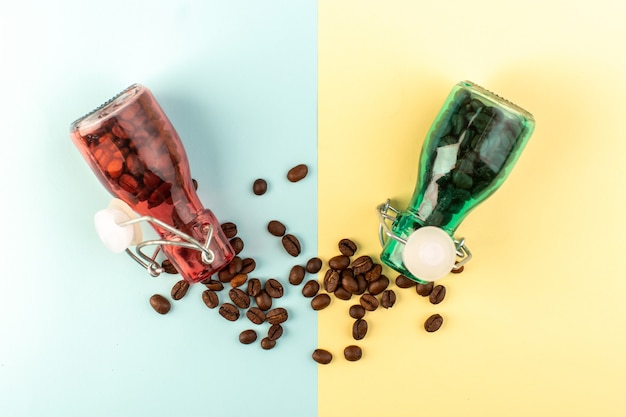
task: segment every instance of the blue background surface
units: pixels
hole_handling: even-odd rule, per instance
[[[317,346],[317,318],[298,289],[286,283],[290,267],[317,255],[317,8],[316,1],[123,1],[95,2],[38,0],[0,5],[0,82],[3,155],[0,171],[4,228],[3,270],[0,277],[0,416],[122,416],[129,415],[317,416],[317,366],[309,356]],[[232,324],[204,306],[200,296],[205,286],[194,285],[184,299],[174,302],[171,312],[163,317],[152,310],[147,299],[154,293],[168,295],[178,276],[151,277],[128,257],[107,252],[92,227],[92,215],[111,200],[72,144],[68,132],[70,123],[134,82],[145,84],[152,91],[182,138],[202,202],[222,221],[234,221],[246,245],[242,255],[256,258],[257,268],[253,275],[263,279],[276,277],[286,284],[286,295],[276,303],[291,312],[283,336],[273,350],[263,351],[257,343],[247,346],[238,343],[238,332],[254,326],[244,317]],[[289,257],[265,228],[270,219],[279,219],[302,241],[303,253],[296,259]],[[287,170],[300,162],[310,165],[310,175],[299,183],[289,183],[285,177]],[[259,176],[269,181],[268,194],[253,196],[250,185]],[[260,326],[261,337],[268,326]]]

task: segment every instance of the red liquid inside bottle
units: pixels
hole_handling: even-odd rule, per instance
[[[186,154],[178,134],[150,91],[145,86],[134,84],[92,112],[72,123],[70,131],[72,140],[93,171],[107,190],[115,197],[125,202],[139,215],[153,217],[192,237],[203,244],[212,226],[212,237],[208,249],[213,252],[214,258],[210,265],[202,261],[202,251],[169,245],[162,245],[163,252],[187,282],[196,283],[209,277],[229,263],[235,254],[218,221],[210,210],[204,208],[195,191]],[[179,237],[153,224],[156,231],[164,239],[176,241]]]

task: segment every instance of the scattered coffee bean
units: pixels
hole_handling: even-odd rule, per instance
[[[282,245],[289,255],[296,257],[301,253],[301,245],[298,239],[294,235],[290,234],[287,234],[282,237]]]
[[[243,264],[242,263],[242,259],[238,256],[234,256],[230,263],[228,265],[228,270],[231,275],[234,276],[239,273],[242,269]]]
[[[228,283],[234,276],[235,275],[231,273],[228,268],[224,268],[218,272],[218,278],[220,282],[224,283]]]
[[[381,306],[386,309],[393,307],[396,301],[396,295],[394,291],[392,290],[386,290],[382,293],[381,300]]]
[[[322,349],[317,348],[319,349],[315,349],[312,355],[313,360],[318,363],[324,365],[329,364],[332,360],[332,355],[329,351]]]
[[[323,309],[329,306],[331,301],[331,299],[329,295],[325,293],[323,293],[315,296],[311,301],[311,306],[314,310],[318,311]]]
[[[339,286],[341,282],[341,279],[339,271],[331,269],[329,269],[326,273],[323,281],[323,285],[326,292],[331,293],[335,292],[335,291]]]
[[[295,285],[299,285],[304,280],[305,274],[305,268],[300,265],[294,265],[291,269],[290,271],[288,281],[289,279],[290,284]]]
[[[269,311],[266,313],[266,317],[267,321],[271,324],[280,324],[284,322],[288,319],[288,313],[286,309],[281,307],[279,307]]]
[[[254,259],[252,258],[246,258],[242,260],[242,268],[240,272],[240,273],[247,274],[251,273],[256,267],[256,263]]]
[[[276,220],[271,220],[268,224],[267,228],[270,234],[271,234],[275,236],[280,237],[284,235],[286,231],[286,228],[280,221]]]
[[[345,301],[350,300],[353,294],[344,288],[340,286],[335,290],[336,291],[332,294],[337,298]]]
[[[321,269],[323,264],[321,259],[317,257],[315,257],[310,259],[307,261],[306,268],[306,272],[313,274],[314,274],[318,273]]]
[[[252,278],[248,281],[247,288],[247,294],[252,297],[256,297],[261,293],[262,287],[260,280],[257,278]]]
[[[297,182],[305,178],[308,173],[308,169],[307,165],[303,164],[299,164],[290,169],[287,174],[287,179],[291,182]]]
[[[272,299],[267,293],[265,290],[261,290],[257,296],[255,296],[255,301],[257,305],[260,309],[264,311],[268,311],[272,306]]]
[[[382,270],[382,266],[379,264],[374,264],[371,269],[364,274],[365,278],[368,282],[372,282],[378,280],[381,276]]]
[[[363,318],[365,315],[366,311],[363,306],[359,304],[360,305],[352,305],[349,310],[349,314],[351,318],[358,319]]]
[[[274,348],[276,344],[276,340],[273,340],[268,337],[264,337],[261,342],[261,346],[264,350],[268,350]]]
[[[212,290],[208,289],[204,291],[203,290],[202,297],[203,301],[207,307],[213,309],[217,307],[219,303],[219,298],[216,292]]]
[[[157,313],[162,314],[166,314],[171,310],[171,305],[169,301],[163,296],[158,294],[154,294],[154,295],[150,297],[150,303],[152,307]]]
[[[428,282],[427,284],[419,283],[416,284],[416,290],[417,294],[424,297],[429,296],[432,291],[434,286],[433,282]]]
[[[236,275],[230,280],[230,284],[233,288],[237,288],[240,287],[245,284],[248,278],[247,274],[240,273]]]
[[[239,341],[243,344],[250,344],[257,340],[257,334],[254,330],[248,329],[250,330],[245,330],[240,333],[239,337]]]
[[[386,290],[390,283],[388,278],[384,275],[380,275],[380,276],[377,280],[369,282],[368,286],[368,290],[370,294],[375,295],[377,295],[381,293]]]
[[[242,239],[239,237],[234,237],[229,241],[234,252],[237,254],[241,253],[244,247],[244,243]]]
[[[236,306],[243,309],[247,309],[250,305],[250,298],[245,292],[238,288],[232,288],[229,292],[229,297]]]
[[[364,309],[368,311],[373,311],[377,309],[379,305],[379,303],[376,297],[370,294],[363,294],[360,298],[359,302]]]
[[[344,356],[346,360],[351,361],[357,361],[361,359],[362,357],[362,350],[359,346],[353,345],[349,345],[351,346],[347,346],[344,350]]]
[[[344,289],[352,294],[358,293],[359,288],[359,284],[357,279],[353,276],[352,270],[344,270],[340,272],[341,280],[341,285]]]
[[[283,327],[279,324],[272,324],[268,330],[268,334],[267,337],[271,340],[276,340],[280,338],[283,334]]]
[[[328,263],[330,268],[337,270],[343,270],[347,268],[350,264],[350,259],[348,256],[342,255],[338,255],[331,258]]]
[[[192,178],[192,183],[195,191],[196,190],[197,192],[198,188],[198,184],[197,180]]]
[[[186,294],[190,286],[190,285],[187,281],[183,280],[179,280],[179,281],[175,283],[171,290],[171,295],[174,300],[179,300],[183,298]]]
[[[262,324],[266,319],[266,315],[263,310],[257,307],[250,307],[246,313],[247,318],[253,323],[256,324]]]
[[[207,289],[215,291],[220,291],[224,289],[223,283],[217,280],[210,279],[203,283],[207,288]]]
[[[459,274],[463,272],[464,270],[464,265],[461,265],[461,266],[455,269],[454,267],[451,271],[451,273],[455,274]]]
[[[236,236],[238,232],[236,224],[232,222],[226,222],[222,224],[221,225],[222,231],[223,231],[227,239],[230,239],[235,237]]]
[[[433,304],[439,304],[445,298],[446,292],[446,288],[442,285],[436,285],[432,290],[432,291],[429,295],[429,301]]]
[[[409,278],[404,275],[401,274],[396,278],[395,283],[399,288],[404,288],[404,289],[412,287],[418,284],[417,283],[417,282]]]
[[[374,264],[370,256],[365,255],[359,257],[353,261],[352,266],[355,275],[363,273],[363,274],[367,272],[373,268]]]
[[[240,314],[238,307],[233,304],[228,303],[224,303],[220,306],[219,310],[219,314],[227,320],[230,321],[235,321],[239,318]]]
[[[364,274],[358,274],[356,277],[358,285],[358,289],[356,294],[359,295],[363,294],[368,288],[369,283],[367,281],[364,276]]]
[[[368,328],[368,324],[366,320],[361,318],[358,318],[353,324],[352,331],[352,335],[355,340],[362,340],[365,336],[367,334]]]
[[[319,284],[317,280],[308,280],[303,287],[302,291],[302,295],[305,297],[310,298],[315,296],[318,292],[320,288]]]
[[[284,290],[282,284],[277,280],[273,278],[269,278],[265,283],[265,287],[264,285],[265,290],[270,297],[275,298],[280,298],[283,296]]]
[[[357,245],[351,240],[346,238],[339,241],[338,246],[339,250],[341,254],[346,256],[351,257],[356,253],[357,249]]]
[[[266,193],[267,189],[267,182],[263,179],[259,178],[254,181],[252,188],[254,194],[257,195],[262,195]]]
[[[437,314],[433,314],[425,321],[424,326],[425,330],[428,332],[434,332],[438,330],[442,326],[443,322],[443,318],[441,315]]]
[[[178,272],[177,270],[169,259],[166,259],[162,262],[161,267],[162,267],[164,272],[168,274],[177,274]]]

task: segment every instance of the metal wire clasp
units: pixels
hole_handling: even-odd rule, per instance
[[[206,241],[202,243],[185,233],[151,216],[142,216],[120,223],[119,226],[123,227],[143,222],[152,223],[180,238],[180,241],[176,240],[158,239],[146,240],[137,244],[135,248],[136,255],[128,248],[125,250],[127,254],[148,271],[151,276],[155,277],[159,275],[163,272],[163,267],[155,260],[162,246],[175,246],[201,251],[201,259],[203,263],[208,264],[212,263],[215,257],[213,251],[209,249],[213,236],[213,226],[209,224],[203,227],[207,234]],[[152,256],[147,255],[143,250],[144,247],[158,245]]]
[[[377,212],[379,219],[379,239],[381,246],[385,246],[387,239],[392,239],[404,245],[407,241],[405,239],[395,234],[390,228],[387,222],[393,222],[398,218],[396,216],[401,212],[392,206],[388,198],[385,203],[377,206]],[[460,268],[472,258],[472,255],[465,243],[465,238],[460,238],[459,240],[453,239],[455,246],[457,259],[453,268],[453,270],[457,270]]]

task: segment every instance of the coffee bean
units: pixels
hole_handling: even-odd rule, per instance
[[[152,307],[157,313],[162,314],[166,314],[171,310],[171,305],[169,301],[163,296],[158,294],[154,294],[154,295],[150,297],[150,303]]]
[[[439,304],[445,298],[446,292],[446,288],[442,285],[438,285],[433,288],[431,293],[429,295],[429,301],[433,304]]]
[[[344,289],[353,294],[357,293],[359,289],[359,284],[357,279],[353,275],[352,270],[344,270],[340,272],[341,278],[341,285]]]
[[[236,275],[230,280],[230,284],[233,288],[237,288],[240,287],[245,284],[248,278],[247,274],[240,273]]]
[[[240,272],[244,274],[248,274],[253,271],[256,267],[256,263],[254,259],[252,258],[244,258],[242,261],[242,268]]]
[[[197,192],[198,188],[198,184],[197,180],[192,178],[192,183],[195,191],[196,190]]]
[[[389,285],[389,279],[384,275],[382,275],[376,280],[368,283],[368,292],[373,295],[377,295],[381,293],[386,290]]]
[[[161,267],[162,267],[164,272],[170,274],[177,274],[178,272],[177,270],[169,259],[166,259],[162,262]]]
[[[329,351],[322,349],[317,348],[319,349],[315,349],[312,355],[313,360],[318,363],[324,365],[329,364],[332,360],[332,355]]]
[[[352,331],[352,335],[355,340],[362,340],[365,336],[367,334],[368,328],[368,324],[366,320],[361,318],[358,318],[353,324]]]
[[[252,278],[248,281],[247,290],[247,294],[252,297],[256,297],[261,293],[262,287],[260,280],[257,278]]]
[[[350,259],[348,256],[342,255],[338,255],[331,258],[328,263],[330,268],[337,270],[343,270],[347,268],[350,264]]]
[[[275,236],[280,237],[284,235],[286,231],[286,227],[279,221],[275,220],[271,220],[268,224],[267,228],[270,234],[274,235]]]
[[[261,342],[261,346],[264,350],[268,350],[274,348],[276,344],[276,341],[269,338],[270,337],[265,337]]]
[[[217,280],[210,279],[203,283],[207,288],[207,289],[215,291],[219,291],[223,290],[224,286],[221,282]]]
[[[369,311],[373,311],[377,309],[379,305],[379,303],[376,297],[370,294],[363,294],[360,298],[359,303],[363,306],[365,310]]]
[[[247,318],[253,323],[256,324],[262,324],[266,319],[266,314],[260,308],[256,307],[250,307],[246,313]]]
[[[329,269],[326,273],[323,281],[323,285],[326,292],[333,293],[339,286],[341,282],[341,279],[339,271],[331,269]]]
[[[254,181],[252,189],[254,194],[257,195],[264,195],[267,190],[267,182],[263,179],[259,178]]]
[[[357,361],[361,359],[362,357],[362,350],[359,346],[353,345],[349,345],[351,346],[347,346],[344,350],[344,356],[346,360],[351,361]]]
[[[331,299],[329,295],[325,293],[323,293],[315,296],[311,301],[311,306],[314,310],[318,311],[323,309],[329,306]]]
[[[282,284],[277,280],[273,278],[269,278],[265,283],[264,287],[269,296],[273,298],[280,298],[283,296],[284,290]]]
[[[455,269],[454,267],[450,272],[454,274],[459,274],[463,272],[464,270],[464,265],[461,265],[461,266]]]
[[[395,283],[399,288],[409,288],[414,286],[417,285],[417,282],[409,278],[404,275],[401,274],[396,278]]]
[[[291,269],[290,271],[288,281],[289,279],[290,284],[295,285],[299,285],[303,280],[305,276],[305,268],[300,265],[294,265]]]
[[[424,297],[429,296],[432,291],[434,285],[433,282],[428,282],[427,284],[419,283],[416,284],[416,290],[417,294],[422,296]]]
[[[291,182],[297,182],[305,178],[308,173],[308,169],[307,165],[303,164],[299,164],[290,169],[287,174],[287,179]]]
[[[175,283],[171,290],[171,295],[174,300],[179,300],[183,298],[186,294],[190,286],[190,285],[187,281],[183,280],[179,280],[179,281]]]
[[[239,237],[235,237],[229,240],[230,244],[235,254],[239,254],[244,248],[244,244],[243,240]]]
[[[228,265],[228,270],[230,274],[234,276],[239,273],[242,269],[242,259],[238,256],[234,256],[230,263]]]
[[[310,298],[315,296],[318,292],[320,288],[319,284],[317,280],[310,280],[303,286],[302,291],[302,295],[305,297]]]
[[[207,307],[212,309],[216,307],[219,303],[219,299],[218,296],[215,291],[207,289],[207,290],[203,291],[202,296],[203,301]]]
[[[240,317],[240,313],[238,307],[232,304],[228,303],[224,303],[220,306],[219,310],[219,314],[227,320],[230,321],[235,321]]]
[[[360,305],[352,305],[349,310],[349,314],[351,318],[358,319],[363,318],[365,315],[366,311],[363,306],[359,304]]]
[[[272,299],[267,293],[265,290],[261,290],[257,296],[255,296],[255,301],[257,305],[261,310],[266,311],[270,309],[272,305]]]
[[[267,321],[271,324],[280,324],[284,322],[288,319],[288,313],[286,309],[281,307],[278,307],[267,312],[266,317]]]
[[[306,270],[308,273],[315,274],[319,272],[320,271],[323,264],[321,259],[317,257],[315,257],[308,260],[306,266]]]
[[[368,272],[369,270],[373,268],[374,264],[370,256],[366,255],[359,257],[353,261],[352,266],[355,275]]]
[[[382,293],[381,300],[381,306],[386,309],[393,307],[396,301],[396,295],[394,291],[392,290],[386,290]]]
[[[221,224],[222,231],[223,231],[227,239],[229,239],[234,238],[237,234],[237,227],[235,223],[231,222],[226,222]]]
[[[224,283],[228,283],[235,276],[228,270],[230,269],[226,267],[218,272],[218,278],[220,282]]]
[[[425,330],[428,332],[434,332],[438,330],[442,326],[443,322],[443,318],[441,315],[437,314],[433,314],[425,321],[424,326]]]
[[[276,340],[280,338],[283,334],[283,327],[279,324],[272,324],[268,330],[268,335],[267,337],[271,340]]]
[[[382,266],[379,264],[374,264],[371,269],[364,274],[365,278],[368,282],[372,282],[378,280],[381,276],[382,270]]]
[[[257,334],[254,330],[248,329],[250,330],[245,330],[240,333],[239,337],[239,341],[243,344],[250,344],[257,340]]]
[[[339,286],[333,293],[336,298],[340,299],[345,301],[350,300],[353,294],[341,286]]]
[[[289,255],[296,257],[301,253],[301,246],[299,241],[293,234],[287,234],[282,237],[282,245]]]
[[[233,302],[236,305],[240,308],[245,309],[250,306],[250,298],[245,292],[238,288],[234,288],[229,291],[229,297]]]
[[[357,246],[352,240],[345,238],[346,239],[341,239],[338,244],[338,247],[341,254],[346,256],[351,257],[355,254],[357,250]]]

